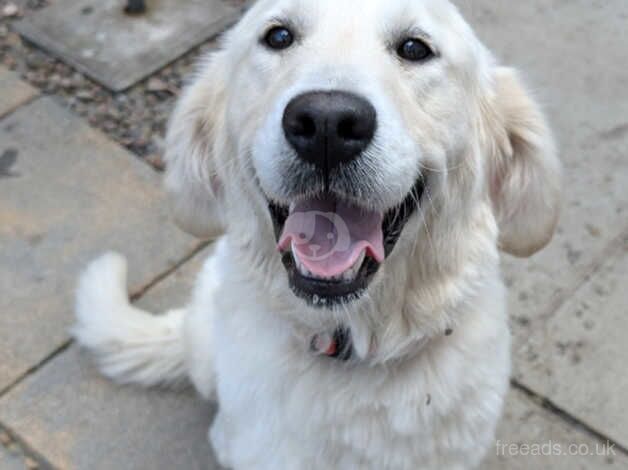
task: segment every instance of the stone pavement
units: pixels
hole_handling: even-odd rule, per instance
[[[116,386],[100,378],[87,358],[70,342],[66,331],[71,320],[73,287],[80,269],[107,246],[130,256],[130,287],[139,303],[156,312],[185,302],[194,276],[209,249],[179,232],[168,218],[157,173],[62,107],[54,98],[38,96],[37,91],[0,66],[0,295],[0,469],[49,468],[72,469],[127,469],[216,468],[204,435],[211,420],[212,405],[201,403],[190,390],[168,391]],[[483,469],[628,469],[628,416],[622,398],[628,396],[628,350],[623,335],[628,326],[628,304],[624,289],[628,282],[628,72],[626,67],[628,6],[625,0],[606,0],[592,5],[590,0],[509,2],[459,0],[459,4],[480,35],[504,63],[519,65],[545,105],[558,137],[565,168],[565,203],[557,237],[548,249],[527,261],[504,258],[504,272],[509,285],[515,361],[513,385],[496,441]],[[536,450],[548,455],[528,455]]]

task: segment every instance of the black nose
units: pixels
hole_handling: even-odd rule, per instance
[[[376,110],[367,100],[351,93],[339,91],[320,91],[307,93],[296,97],[286,107],[283,118],[283,127],[286,138],[302,159],[315,165],[327,175],[332,169],[355,159],[366,149],[372,140],[376,129]]]

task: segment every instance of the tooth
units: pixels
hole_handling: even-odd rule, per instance
[[[293,259],[298,270],[300,271],[302,268],[301,262],[300,261],[296,255],[295,257],[293,252]]]
[[[351,267],[341,274],[329,277],[320,276],[313,273],[308,269],[294,253],[294,250],[292,253],[296,268],[301,275],[306,277],[331,281],[338,281],[351,282],[356,278],[361,268],[366,256],[365,250],[362,252],[356,261]]]
[[[341,275],[341,279],[344,281],[353,281],[356,277],[364,261],[365,257],[365,251],[363,251],[358,258],[351,268],[350,268]]]

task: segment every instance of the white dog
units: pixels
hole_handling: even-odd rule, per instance
[[[559,206],[560,166],[546,122],[513,70],[498,66],[456,9],[445,0],[260,0],[225,37],[221,48],[208,59],[178,105],[169,129],[167,186],[175,200],[175,211],[184,228],[203,238],[222,234],[201,274],[190,306],[157,317],[137,309],[127,302],[125,260],[108,254],[87,268],[78,289],[76,339],[95,354],[105,375],[122,382],[146,385],[173,384],[189,378],[205,398],[217,398],[220,407],[209,436],[220,463],[233,469],[465,469],[477,467],[492,439],[509,383],[510,338],[497,250],[527,257],[544,246],[553,235]]]

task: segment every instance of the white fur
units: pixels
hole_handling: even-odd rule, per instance
[[[97,357],[102,373],[123,383],[139,383],[146,386],[162,384],[173,385],[183,381],[188,374],[184,362],[184,348],[181,340],[185,310],[174,310],[158,317],[153,316],[130,305],[126,291],[127,269],[126,260],[116,253],[108,253],[90,264],[82,276],[77,291],[76,311],[77,321],[72,331],[73,335],[79,339],[82,345],[89,348]]]
[[[558,213],[560,169],[549,130],[540,111],[511,69],[499,67],[453,6],[444,0],[345,0],[260,0],[226,36],[222,48],[204,63],[176,109],[168,132],[168,186],[180,224],[200,237],[224,233],[198,279],[192,301],[186,310],[155,317],[130,306],[124,293],[125,265],[116,255],[107,255],[87,269],[78,290],[76,339],[95,353],[105,374],[116,379],[146,385],[177,382],[188,376],[204,398],[218,397],[219,410],[209,435],[221,464],[237,469],[467,469],[476,467],[490,444],[509,382],[511,346],[497,248],[522,256],[540,250],[551,238]],[[419,213],[408,222],[397,244],[362,298],[335,309],[310,307],[292,293],[278,255],[266,200],[289,202],[293,196],[282,184],[298,162],[281,132],[281,116],[286,103],[298,93],[317,89],[342,89],[363,95],[374,104],[379,118],[374,143],[361,158],[360,201],[381,211],[401,202],[420,173],[428,180]],[[426,64],[402,64],[387,45],[391,38],[412,28],[427,32],[440,56]],[[315,355],[308,348],[313,335],[333,331],[340,324],[350,327],[357,357],[346,363]],[[285,18],[300,31],[299,42],[279,55],[258,44],[270,22]]]

